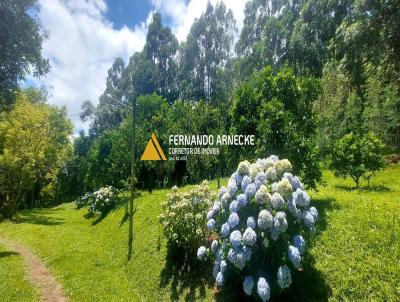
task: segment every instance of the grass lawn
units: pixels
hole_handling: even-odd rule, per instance
[[[26,279],[26,274],[23,261],[19,255],[19,254],[4,247],[5,246],[0,245],[0,300],[3,301],[25,301],[23,302],[39,301],[39,297],[37,292]]]
[[[0,235],[19,241],[29,247],[44,260],[72,301],[153,301],[186,300],[214,300],[212,281],[205,272],[198,273],[198,267],[189,267],[169,261],[166,245],[157,217],[160,212],[160,202],[165,199],[168,190],[158,190],[150,194],[145,192],[136,200],[134,254],[131,263],[126,262],[128,224],[124,220],[125,208],[118,208],[103,219],[86,218],[87,209],[76,210],[73,202],[50,209],[38,209],[31,211],[20,211],[15,222],[5,221],[0,224]],[[287,300],[329,301],[399,301],[400,289],[400,170],[399,166],[389,168],[371,180],[371,189],[353,190],[351,182],[338,179],[329,172],[323,173],[327,186],[311,194],[313,200],[322,217],[319,221],[317,234],[309,249],[303,272],[283,298]],[[32,290],[24,281],[22,264],[18,256],[3,257],[0,249],[0,293],[6,297],[5,301],[15,301],[15,295],[20,293],[20,301],[30,301],[35,299]],[[219,295],[217,300],[224,300],[224,295]],[[3,271],[11,277],[4,278]],[[216,182],[211,182],[212,187],[216,188]]]

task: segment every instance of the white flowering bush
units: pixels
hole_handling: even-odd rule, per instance
[[[89,199],[89,212],[95,214],[100,213],[104,214],[110,210],[116,205],[118,196],[117,191],[114,187],[110,186],[106,186],[92,193],[92,195]]]
[[[209,188],[207,181],[204,181],[188,192],[180,192],[176,186],[172,188],[166,201],[162,203],[163,213],[158,217],[163,229],[164,234],[170,243],[185,249],[189,252],[196,251],[198,245],[202,243],[207,236],[207,228],[211,228],[216,221],[210,220],[207,221],[207,212],[216,196]],[[220,204],[216,203],[214,209],[216,210]]]
[[[197,256],[200,260],[212,258],[214,262],[214,277],[218,286],[222,286],[232,278],[240,278],[243,285],[243,291],[247,295],[263,301],[269,300],[272,290],[278,292],[290,287],[295,271],[302,269],[302,260],[306,251],[305,234],[315,233],[315,223],[318,218],[318,210],[310,205],[310,199],[299,178],[291,173],[291,163],[286,159],[281,160],[273,155],[265,159],[259,159],[254,164],[244,161],[239,164],[236,172],[232,174],[226,187],[220,187],[218,200],[210,207],[206,223],[208,230],[214,232],[216,238],[209,247],[202,246],[198,249]]]
[[[87,192],[82,196],[78,197],[75,203],[76,203],[77,209],[79,209],[87,205],[93,197],[93,194],[91,192]]]

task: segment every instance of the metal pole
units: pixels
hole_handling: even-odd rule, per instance
[[[135,182],[135,119],[136,97],[133,97],[132,104],[132,120],[131,143],[131,174],[130,193],[129,216],[129,227],[128,250],[128,261],[130,261],[132,257],[133,247],[133,235],[134,237],[133,228],[133,218],[134,204]]]

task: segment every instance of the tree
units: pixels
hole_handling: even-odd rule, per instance
[[[220,1],[214,8],[209,1],[206,10],[192,25],[186,41],[181,50],[181,68],[180,72],[181,84],[181,95],[183,99],[192,99],[197,100],[204,99],[210,101],[216,101],[214,97],[217,93],[218,71],[223,70],[228,63],[231,57],[231,47],[236,29],[232,11],[226,9],[225,5]]]
[[[36,12],[35,0],[5,0],[0,2],[0,112],[6,109],[9,109],[15,98],[15,94],[18,88],[18,82],[24,79],[26,74],[32,73],[35,76],[41,76],[48,72],[49,68],[49,63],[47,59],[44,59],[41,53],[42,47],[42,43],[45,37],[39,24],[35,16]]]
[[[62,163],[70,151],[70,144],[69,137],[72,133],[72,123],[67,119],[65,109],[59,109],[46,104],[31,103],[25,94],[22,92],[17,95],[17,101],[12,111],[2,114],[0,120],[0,168],[2,172],[0,176],[0,206],[3,217],[11,217],[22,204],[28,205],[26,201],[30,192],[33,201],[39,193],[53,191],[53,186]],[[34,191],[38,188],[39,192]]]
[[[255,152],[250,147],[245,147],[238,150],[242,158],[256,159],[256,155],[262,158],[274,154],[282,158],[288,158],[293,164],[294,172],[302,176],[306,185],[314,189],[322,176],[320,170],[318,152],[315,142],[316,119],[312,109],[313,102],[318,96],[320,89],[319,82],[313,78],[295,77],[293,70],[287,67],[275,74],[269,66],[259,72],[254,74],[249,80],[237,88],[233,101],[231,113],[234,132],[242,134],[254,134],[256,138]]]
[[[369,133],[362,136],[351,133],[346,135],[338,141],[332,153],[332,157],[331,168],[333,169],[335,176],[346,178],[347,177],[351,177],[354,181],[358,189],[359,186],[359,182],[362,177],[369,182],[370,178],[378,171],[384,168],[384,161],[382,155],[384,145],[373,133]]]

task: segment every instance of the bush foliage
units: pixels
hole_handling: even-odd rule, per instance
[[[209,248],[202,246],[198,249],[197,255],[200,260],[210,257],[214,260],[214,275],[218,286],[223,286],[227,281],[236,284],[237,278],[243,282],[243,290],[249,296],[257,297],[263,301],[269,300],[272,290],[278,292],[290,286],[295,272],[302,268],[302,259],[306,251],[305,235],[315,233],[315,222],[318,218],[318,212],[315,207],[310,207],[310,199],[298,177],[291,174],[292,164],[286,159],[280,160],[275,155],[265,159],[260,159],[255,163],[251,164],[247,161],[240,163],[237,170],[229,179],[227,187],[222,187],[219,192],[219,200],[214,203],[207,215],[207,226],[209,231],[216,234],[218,238],[214,240]]]
[[[357,187],[359,187],[360,178],[363,178],[369,182],[370,178],[378,171],[384,168],[385,162],[382,155],[384,147],[384,144],[374,134],[370,133],[363,135],[358,135],[351,133],[346,135],[338,141],[332,152],[332,159],[331,166],[336,176],[345,178],[350,176],[354,181]]]

